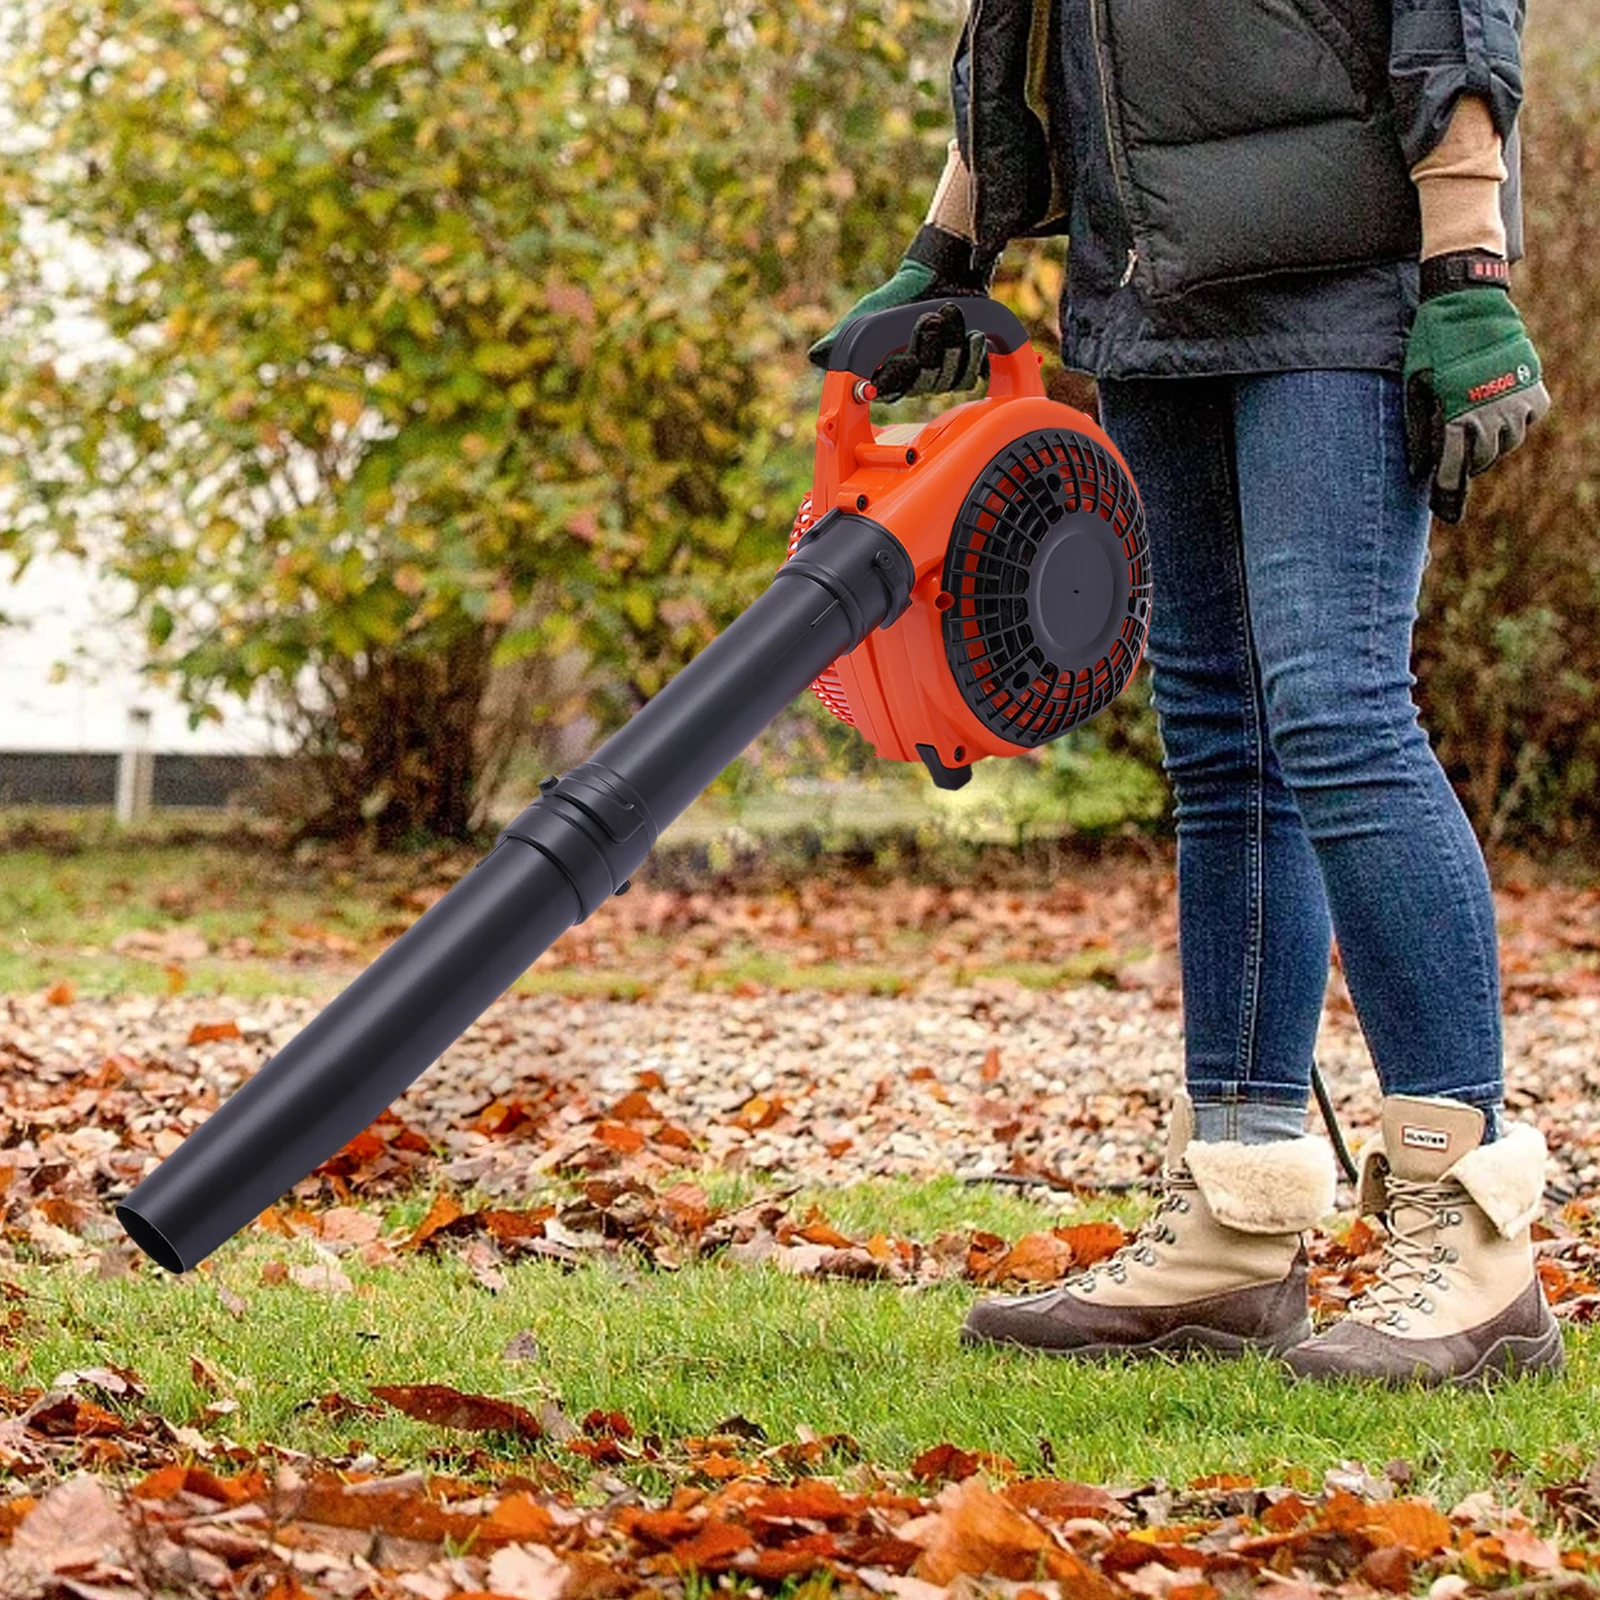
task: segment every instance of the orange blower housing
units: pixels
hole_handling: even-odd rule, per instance
[[[916,575],[909,606],[892,624],[873,633],[816,679],[811,688],[830,711],[859,730],[881,757],[925,763],[937,786],[960,788],[977,758],[1020,754],[1055,739],[1104,709],[1127,684],[1143,655],[1152,596],[1143,510],[1131,475],[1112,441],[1089,415],[1046,397],[1038,356],[1009,312],[992,301],[955,302],[1015,328],[1019,341],[1008,351],[991,335],[987,396],[955,405],[927,423],[876,429],[871,418],[871,379],[857,370],[826,373],[817,424],[813,485],[796,518],[787,553],[791,557],[814,523],[832,509],[863,513],[888,528],[911,555]]]

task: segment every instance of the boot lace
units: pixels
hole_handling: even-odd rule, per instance
[[[1431,1238],[1435,1231],[1461,1224],[1465,1191],[1456,1180],[1427,1182],[1397,1178],[1391,1173],[1384,1178],[1387,1205],[1382,1217],[1388,1236],[1375,1279],[1349,1306],[1352,1316],[1376,1326],[1406,1331],[1410,1326],[1408,1310],[1430,1316],[1436,1308],[1436,1296],[1448,1290],[1451,1282],[1442,1267],[1460,1260],[1458,1251]]]
[[[1129,1268],[1132,1264],[1153,1265],[1157,1262],[1155,1245],[1176,1242],[1179,1235],[1166,1218],[1173,1213],[1187,1213],[1192,1206],[1188,1194],[1198,1188],[1186,1165],[1181,1165],[1166,1172],[1163,1194],[1154,1211],[1127,1242],[1109,1257],[1064,1280],[1062,1287],[1091,1293],[1100,1276],[1104,1275],[1119,1285],[1125,1282]]]

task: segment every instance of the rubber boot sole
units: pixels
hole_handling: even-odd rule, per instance
[[[960,1343],[968,1348],[1013,1349],[1046,1356],[1091,1361],[1129,1357],[1138,1359],[1165,1356],[1191,1356],[1240,1357],[1250,1354],[1279,1355],[1312,1336],[1309,1316],[1287,1332],[1269,1339],[1250,1338],[1197,1325],[1177,1328],[1145,1342],[1106,1342],[1067,1347],[1039,1346],[1012,1339],[990,1337],[961,1329]]]
[[[1560,1325],[1552,1319],[1548,1327],[1538,1335],[1527,1337],[1506,1337],[1493,1344],[1471,1371],[1445,1380],[1449,1386],[1468,1387],[1538,1373],[1560,1374],[1565,1368],[1565,1350]]]
[[[1298,1373],[1285,1363],[1290,1376],[1301,1381],[1355,1381],[1395,1387],[1481,1388],[1496,1382],[1543,1373],[1557,1375],[1565,1370],[1565,1353],[1561,1327],[1552,1316],[1540,1333],[1524,1336],[1505,1336],[1491,1344],[1471,1367],[1458,1373],[1439,1374],[1425,1367],[1377,1373],[1359,1370]]]

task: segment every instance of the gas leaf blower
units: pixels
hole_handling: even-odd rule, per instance
[[[502,832],[491,852],[129,1193],[115,1215],[136,1244],[167,1270],[192,1268],[366,1127],[563,933],[627,886],[661,833],[808,684],[887,759],[923,762],[939,788],[959,788],[980,757],[1016,755],[1058,737],[1108,706],[1132,676],[1144,650],[1150,603],[1147,540],[1138,492],[1116,448],[1089,416],[1047,397],[1024,327],[1005,306],[979,298],[915,303],[854,320],[834,342],[817,421],[814,478],[784,560],[767,590],[584,763],[541,781],[539,797]],[[908,346],[966,338],[969,327],[985,334],[990,370],[988,395],[953,406],[925,425],[875,429],[870,414],[874,375]]]

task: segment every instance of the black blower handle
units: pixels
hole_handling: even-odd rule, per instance
[[[826,370],[841,371],[870,380],[888,357],[911,346],[918,322],[925,316],[936,316],[948,306],[955,307],[964,325],[960,335],[963,340],[967,329],[985,334],[990,350],[998,354],[1011,354],[1029,344],[1028,334],[1017,316],[1004,304],[984,296],[948,297],[924,300],[867,314],[849,322],[833,343]]]
[[[905,612],[915,574],[911,556],[887,528],[865,516],[834,509],[811,528],[765,592],[584,763],[541,786],[541,795],[502,834],[495,848],[304,1029],[231,1096],[116,1207],[117,1218],[136,1244],[161,1266],[178,1273],[198,1263],[362,1131],[566,930],[624,888],[665,827],[828,665]]]

